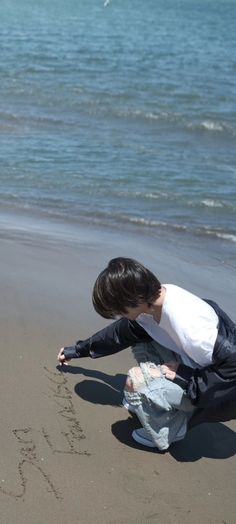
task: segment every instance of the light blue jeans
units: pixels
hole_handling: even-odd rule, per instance
[[[173,361],[181,362],[181,358],[176,354],[160,345],[154,341],[144,343],[140,343],[133,347],[133,354],[139,366],[128,371],[128,376],[132,382],[134,391],[131,391],[125,388],[124,395],[128,403],[131,404],[143,427],[147,432],[150,438],[160,450],[168,449],[171,443],[184,438],[186,434],[188,421],[194,411],[194,407],[186,395],[186,393],[180,386],[165,378],[161,371],[161,366],[164,362]]]

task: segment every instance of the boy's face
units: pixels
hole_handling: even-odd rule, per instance
[[[141,313],[151,314],[151,311],[152,305],[151,305],[147,303],[142,303],[137,306],[138,307],[132,307],[128,308],[127,307],[125,312],[122,316],[130,320],[135,320]]]

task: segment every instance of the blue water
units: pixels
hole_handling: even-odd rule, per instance
[[[227,252],[230,260],[236,258],[236,0],[115,0],[66,0],[1,0],[0,55],[0,152],[1,160],[0,183],[0,207],[16,213],[20,210],[62,220],[138,231],[177,239],[177,244],[188,242],[210,249],[213,241],[215,250]]]

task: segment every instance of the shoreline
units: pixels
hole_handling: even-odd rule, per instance
[[[135,258],[149,267],[159,277],[162,282],[170,282],[182,286],[203,297],[215,300],[231,314],[234,320],[235,315],[234,298],[236,294],[236,289],[234,259],[232,264],[224,260],[224,252],[221,253],[221,260],[215,256],[215,252],[211,248],[211,243],[207,251],[203,247],[199,252],[199,246],[194,244],[194,238],[190,244],[186,238],[186,244],[180,244],[178,236],[169,238],[156,237],[136,230],[130,231],[115,230],[109,227],[103,228],[89,224],[82,224],[49,219],[44,217],[34,216],[23,213],[16,215],[0,213],[0,241],[7,240],[26,243],[33,246],[46,244],[50,248],[60,246],[61,242],[68,249],[82,251],[88,250],[93,257],[95,278],[111,258],[122,255]],[[95,255],[98,259],[95,264]]]
[[[236,269],[236,243],[225,235],[226,238],[216,237],[206,233],[205,235],[179,230],[166,230],[158,229],[134,223],[125,223],[114,226],[111,222],[105,224],[88,219],[71,217],[67,218],[60,216],[48,215],[36,209],[24,209],[16,208],[10,209],[9,206],[2,206],[0,213],[0,229],[1,235],[5,231],[24,233],[40,233],[45,236],[60,238],[64,241],[69,239],[75,241],[81,240],[81,237],[87,236],[93,241],[97,242],[98,238],[111,237],[123,238],[124,234],[129,238],[136,237],[138,241],[144,241],[150,244],[156,243],[165,250],[169,250],[170,254],[175,256],[176,252],[181,250],[183,256],[191,262],[195,261],[199,264],[221,266]]]

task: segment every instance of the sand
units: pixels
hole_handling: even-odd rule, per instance
[[[232,269],[205,262],[201,265],[185,254],[174,255],[167,246],[161,246],[153,240],[138,237],[97,231],[68,229],[67,234],[59,225],[53,230],[21,227],[1,230],[0,280],[1,284],[1,366],[0,370],[1,406],[1,430],[0,479],[1,523],[6,524],[30,524],[125,523],[198,524],[234,524],[236,510],[235,481],[236,423],[203,425],[190,431],[185,440],[172,446],[167,454],[161,454],[138,446],[131,439],[131,431],[140,424],[121,405],[126,370],[133,364],[132,355],[128,349],[114,356],[96,360],[88,359],[75,360],[61,372],[57,367],[57,352],[61,346],[71,344],[78,338],[84,339],[107,323],[94,313],[91,303],[91,289],[96,276],[110,258],[119,254],[134,256],[159,272],[162,281],[177,283],[201,295],[218,301],[235,318],[235,281]]]

